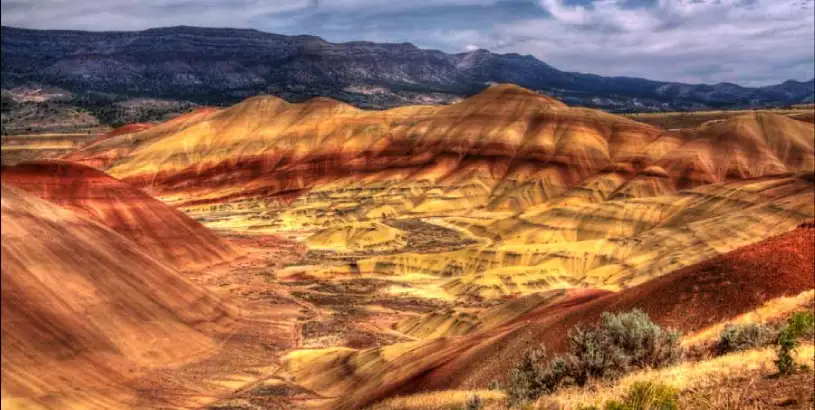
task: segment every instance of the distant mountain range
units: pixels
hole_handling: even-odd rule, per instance
[[[455,54],[421,49],[409,43],[396,44],[365,42],[331,43],[314,36],[288,36],[247,29],[222,29],[179,26],[132,32],[95,32],[22,29],[2,26],[2,83],[4,112],[17,108],[17,104],[30,101],[31,90],[55,89],[59,99],[89,110],[104,122],[121,120],[118,109],[110,111],[111,104],[136,99],[140,101],[163,101],[164,106],[187,107],[191,104],[227,105],[257,94],[272,94],[295,102],[318,96],[327,96],[365,108],[384,108],[417,103],[444,104],[477,93],[492,83],[513,83],[557,97],[568,104],[600,108],[615,112],[688,110],[780,106],[814,102],[815,79],[806,82],[790,81],[771,86],[751,88],[728,83],[696,85],[623,77],[610,77],[561,71],[529,55],[497,54],[484,50]],[[39,96],[36,103],[52,98]]]

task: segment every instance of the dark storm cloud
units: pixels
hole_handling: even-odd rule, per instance
[[[499,52],[531,54],[563,70],[691,82],[733,82],[749,85],[775,83],[790,79],[806,80],[815,76],[815,18],[812,0],[412,0],[406,1],[384,0],[144,0],[139,2],[74,0],[2,0],[2,24],[34,28],[102,30],[137,30],[159,26],[192,25],[215,27],[247,27],[286,34],[315,34],[332,41],[364,40],[386,42],[411,42],[419,46],[453,52],[484,48]]]

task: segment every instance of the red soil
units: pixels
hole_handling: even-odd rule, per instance
[[[118,128],[106,134],[108,137],[113,136],[125,134],[130,133],[139,132],[153,127],[155,124],[145,123],[135,123],[131,124],[128,124]]]
[[[225,241],[185,214],[153,198],[139,190],[96,169],[80,164],[58,160],[42,160],[22,163],[12,167],[4,167],[0,173],[2,183],[19,188],[43,199],[99,221],[141,246],[144,251],[176,268],[187,268],[230,260],[236,256],[236,251]]]
[[[115,129],[105,134],[100,140],[116,136],[121,135],[139,132],[152,128],[155,124],[145,123],[134,123],[132,124],[128,124]]]

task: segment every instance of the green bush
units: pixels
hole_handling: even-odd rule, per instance
[[[796,370],[796,365],[792,354],[797,347],[798,343],[789,326],[784,326],[779,336],[778,343],[779,347],[777,360],[775,362],[780,374],[784,375],[788,375],[792,373]]]
[[[801,312],[797,312],[790,317],[787,322],[787,326],[789,326],[789,333],[796,338],[811,338],[815,337],[815,314],[811,311],[805,311]]]
[[[664,330],[659,326],[651,321],[647,314],[637,309],[630,312],[616,315],[604,313],[602,329],[610,335],[613,344],[622,348],[626,353],[632,366],[639,368],[658,368],[678,362],[682,357],[682,351],[679,345],[681,333],[672,329]]]
[[[792,315],[783,326],[778,337],[778,355],[775,363],[781,375],[788,375],[794,373],[798,368],[792,355],[798,346],[798,339],[802,337],[811,338],[815,335],[815,319],[812,311],[798,312]]]
[[[774,343],[777,338],[777,331],[770,327],[762,324],[751,324],[744,325],[727,325],[721,334],[715,350],[717,355],[723,355],[731,352],[742,351],[769,345]]]
[[[541,396],[555,392],[561,385],[574,383],[573,367],[562,358],[558,357],[552,360],[547,367],[542,360],[545,356],[543,348],[527,350],[517,366],[511,371],[506,392],[509,406],[513,407],[520,406]]]
[[[624,408],[634,410],[676,410],[678,407],[677,403],[679,391],[664,384],[649,382],[635,382],[629,389],[623,401]]]
[[[543,364],[544,350],[540,348],[528,350],[510,374],[507,387],[507,395],[510,406],[515,406],[553,392],[565,385],[574,385],[583,386],[593,379],[614,379],[635,369],[663,367],[677,362],[682,358],[681,334],[673,330],[665,330],[653,323],[646,314],[637,309],[627,313],[615,314],[604,313],[601,323],[589,328],[574,327],[568,334],[568,350],[564,355],[553,358],[548,365]]]
[[[663,384],[651,382],[635,382],[628,390],[625,396],[620,400],[613,400],[605,403],[603,407],[595,406],[597,405],[579,407],[579,410],[678,410],[678,399],[679,391],[669,386]]]

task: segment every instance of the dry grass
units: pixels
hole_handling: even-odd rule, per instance
[[[775,374],[776,370],[774,363],[776,353],[773,347],[731,354],[700,362],[687,362],[670,368],[638,372],[625,377],[613,386],[597,386],[585,389],[567,389],[539,400],[534,408],[543,409],[572,409],[594,404],[601,404],[623,396],[634,382],[659,382],[667,384],[680,390],[680,399],[686,403],[699,403],[704,402],[716,409],[739,408],[743,407],[726,407],[731,403],[742,403],[741,396],[749,392],[750,382],[757,383]],[[800,347],[796,353],[797,362],[812,367],[815,362],[815,348],[811,343]],[[705,408],[692,405],[685,408]]]
[[[393,398],[368,408],[368,410],[440,410],[455,409],[463,407],[470,396],[475,394],[481,398],[484,404],[484,409],[500,409],[504,408],[505,398],[505,394],[499,391],[485,390],[477,390],[473,391],[463,390],[447,390],[449,391],[434,392]]]
[[[687,336],[683,340],[684,347],[694,347],[708,344],[716,341],[721,333],[727,325],[763,324],[779,322],[797,311],[815,308],[815,290],[810,290],[801,293],[795,296],[777,298],[769,301],[759,308],[736,317],[730,320],[719,323]]]
[[[657,382],[666,384],[680,390],[680,409],[744,410],[762,410],[774,407],[755,399],[756,395],[777,394],[777,397],[764,397],[766,402],[780,402],[788,398],[790,386],[809,398],[813,394],[805,389],[811,385],[812,371],[784,378],[774,378],[776,371],[773,361],[777,355],[772,347],[757,350],[736,353],[701,362],[687,362],[671,368],[638,372],[627,376],[614,385],[597,385],[586,388],[567,389],[541,399],[530,407],[535,409],[556,410],[577,409],[581,406],[598,405],[623,397],[635,382]],[[393,398],[372,406],[368,410],[434,410],[463,408],[469,395],[478,394],[484,402],[484,409],[506,409],[504,392],[488,390],[469,391],[465,390],[447,390]],[[796,359],[800,364],[815,365],[815,346],[808,344],[801,346],[796,353]]]
[[[681,401],[683,408],[696,409],[723,410],[763,410],[767,408],[760,404],[754,403],[748,404],[748,389],[752,388],[756,382],[756,378],[748,381],[743,385],[743,389],[734,389],[730,390],[724,389],[715,389],[713,394],[697,393],[686,394]]]
[[[706,122],[725,120],[735,116],[756,113],[770,113],[804,120],[812,111],[812,107],[797,107],[790,109],[785,108],[756,110],[718,111],[670,112],[660,113],[645,113],[623,114],[621,115],[640,122],[666,129],[675,129],[692,128],[700,126]]]

